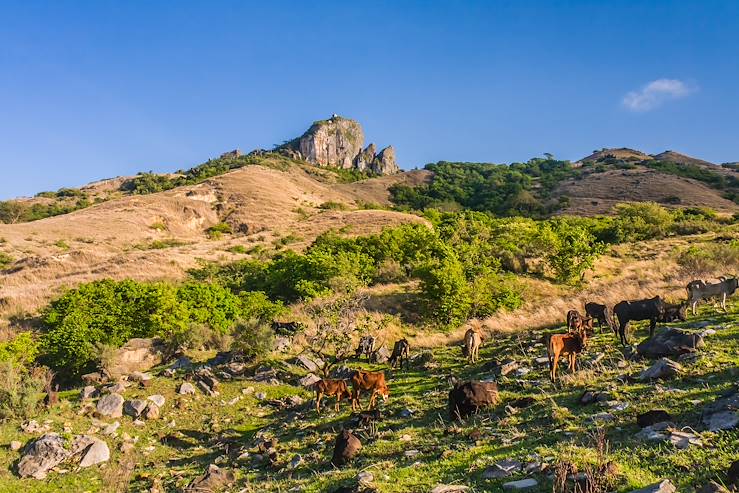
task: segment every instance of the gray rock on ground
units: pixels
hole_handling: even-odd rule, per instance
[[[80,393],[80,400],[84,401],[92,399],[98,397],[100,393],[94,386],[88,385],[83,388]]]
[[[661,358],[650,367],[642,372],[637,378],[641,381],[660,379],[667,379],[679,375],[683,370],[681,365],[667,358]]]
[[[657,332],[653,337],[640,343],[636,349],[639,354],[648,358],[657,358],[670,356],[675,357],[688,352],[692,352],[704,346],[703,338],[698,334],[690,333],[679,329],[671,328],[667,328]]]
[[[178,393],[182,395],[191,395],[196,393],[196,390],[194,386],[189,382],[183,382],[180,386],[178,390]]]
[[[638,490],[634,490],[629,493],[676,493],[677,491],[676,487],[672,483],[669,479],[667,479],[654,484]]]
[[[159,407],[163,407],[166,401],[165,397],[159,394],[155,394],[148,397],[147,399],[155,404]]]
[[[312,373],[310,373],[300,379],[299,382],[301,386],[305,387],[309,387],[320,380],[321,380],[321,378]]]
[[[735,388],[719,397],[713,402],[705,406],[702,413],[702,421],[708,427],[709,431],[716,431],[733,429],[739,426],[739,388]]]
[[[210,464],[203,476],[195,479],[189,486],[184,489],[184,493],[197,493],[214,492],[219,491],[234,483],[236,479],[232,469],[223,469],[214,464]]]
[[[65,443],[63,438],[55,433],[47,433],[27,446],[17,466],[17,471],[20,477],[24,478],[29,477],[41,480],[47,476],[49,470],[66,460],[71,456],[71,452],[64,447]]]
[[[110,459],[110,450],[106,442],[95,437],[85,435],[76,439],[72,447],[74,455],[80,455],[81,459],[79,465],[83,468],[106,462]]]
[[[538,483],[536,479],[530,478],[509,482],[503,484],[503,489],[510,491],[517,491],[526,490],[537,487]]]
[[[134,419],[139,417],[145,410],[147,405],[147,401],[140,399],[133,399],[131,400],[125,401],[123,412]]]
[[[96,413],[100,416],[114,418],[118,418],[122,416],[124,402],[124,398],[119,394],[115,393],[104,395],[98,402],[96,408]]]
[[[460,485],[449,485],[439,484],[432,489],[429,493],[464,493],[470,491],[470,489],[468,486]]]

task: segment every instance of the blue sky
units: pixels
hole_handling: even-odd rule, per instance
[[[573,161],[600,147],[627,146],[651,152],[672,149],[716,162],[739,161],[739,2],[731,1],[581,1],[443,1],[303,2],[75,1],[45,2],[1,0],[0,13],[0,199],[143,171],[169,171],[195,165],[230,149],[266,148],[300,134],[312,121],[337,113],[361,121],[369,142],[395,146],[401,166],[408,169],[439,160],[502,162],[520,161],[548,152]]]

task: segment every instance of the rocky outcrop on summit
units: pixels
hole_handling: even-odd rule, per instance
[[[357,121],[334,115],[329,119],[315,122],[302,136],[287,143],[278,149],[291,157],[304,160],[316,165],[324,167],[337,167],[345,169],[353,169],[380,174],[394,174],[400,171],[395,159],[395,152],[392,146],[387,147],[377,153],[375,144],[370,144],[364,148],[364,133],[362,127]]]

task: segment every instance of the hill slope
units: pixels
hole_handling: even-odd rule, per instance
[[[331,172],[292,166],[285,171],[261,166],[248,166],[198,184],[147,195],[136,195],[109,201],[67,214],[27,223],[8,225],[0,224],[1,250],[15,261],[2,272],[3,283],[0,287],[0,313],[5,314],[36,309],[61,288],[98,278],[179,279],[201,259],[214,260],[244,258],[244,254],[228,252],[229,248],[239,245],[247,249],[281,247],[286,244],[299,249],[327,230],[343,228],[350,234],[368,234],[399,223],[423,221],[416,216],[387,210],[356,210],[358,203],[388,204],[387,184],[405,180],[417,181],[418,175],[408,174],[367,180],[358,184],[338,184],[331,181]],[[209,237],[208,228],[221,223],[228,224],[233,233],[216,239]]]

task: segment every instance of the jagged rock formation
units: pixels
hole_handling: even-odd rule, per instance
[[[396,173],[400,171],[395,159],[395,152],[392,146],[387,147],[377,153],[376,146],[372,143],[364,148],[364,133],[362,127],[357,121],[335,115],[328,119],[315,122],[302,136],[290,141],[277,149],[293,158],[301,159],[322,167],[337,167],[345,169],[354,169],[383,175]]]

